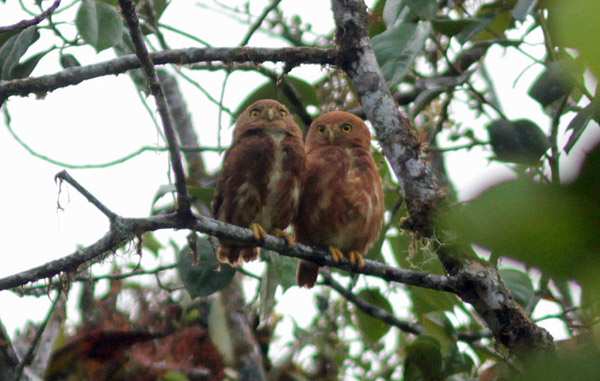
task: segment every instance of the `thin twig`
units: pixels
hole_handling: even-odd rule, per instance
[[[392,314],[381,308],[364,301],[346,289],[340,284],[334,280],[332,276],[322,270],[321,275],[323,279],[323,283],[335,290],[341,295],[365,313],[401,330],[401,331],[418,335],[422,333],[422,328],[417,324],[401,320],[397,318]]]
[[[52,14],[60,4],[61,0],[55,0],[53,4],[47,9],[38,15],[32,18],[33,19],[23,20],[14,24],[6,26],[0,26],[0,33],[21,30],[31,26],[39,24],[41,22]]]
[[[74,164],[54,159],[44,154],[40,153],[35,150],[20,138],[11,127],[10,123],[6,123],[6,127],[17,143],[22,146],[25,150],[33,156],[52,164],[69,169],[97,169],[106,168],[123,163],[140,155],[145,152],[165,152],[169,150],[168,147],[147,146],[143,146],[134,151],[119,158],[102,163],[88,164]],[[180,147],[182,151],[186,153],[209,152],[214,152],[219,153],[224,151],[227,147],[222,148],[214,147]]]
[[[107,217],[108,217],[111,222],[115,222],[118,218],[116,214],[109,209],[93,195],[88,191],[72,177],[70,175],[67,171],[63,170],[55,176],[55,180],[65,181],[74,187],[78,191],[91,203]]]
[[[23,372],[25,366],[29,365],[32,361],[34,357],[36,349],[44,331],[54,312],[61,298],[61,294],[62,290],[59,289],[57,292],[56,297],[52,303],[44,319],[38,328],[35,336],[28,350],[23,359],[19,364],[16,371],[15,381],[21,380]]]
[[[136,54],[141,62],[142,68],[148,82],[150,90],[154,97],[159,114],[161,118],[166,139],[168,144],[171,164],[175,179],[175,185],[177,192],[177,211],[183,216],[191,217],[191,207],[185,182],[185,176],[182,164],[181,154],[173,126],[173,122],[163,90],[155,70],[153,62],[143,41],[143,37],[135,7],[130,0],[118,0],[128,27],[135,48]]]
[[[260,27],[270,12],[274,9],[280,4],[282,0],[273,0],[263,11],[258,17],[256,21],[252,24],[248,31],[238,46],[246,46],[253,35]]]

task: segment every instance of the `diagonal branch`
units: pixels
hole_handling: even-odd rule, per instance
[[[32,18],[33,19],[23,20],[14,24],[6,26],[0,26],[0,33],[15,31],[21,30],[31,26],[36,25],[43,21],[43,20],[47,18],[57,9],[61,2],[61,0],[55,0],[53,4],[47,9],[38,15]]]
[[[366,115],[373,125],[386,157],[390,163],[403,189],[410,215],[407,227],[426,237],[434,237],[433,215],[443,196],[430,162],[422,154],[416,135],[408,119],[401,114],[390,93],[377,62],[367,32],[367,17],[366,6],[362,0],[331,0],[337,30],[336,39],[340,49],[342,67],[348,74],[359,96]],[[479,315],[483,318],[497,340],[516,353],[538,350],[552,350],[554,346],[552,337],[546,330],[535,325],[515,301],[495,268],[461,255],[467,249],[437,242],[438,255],[447,272],[459,281],[457,293],[465,302],[472,304]]]
[[[432,231],[432,223],[433,213],[442,196],[438,182],[427,160],[420,150],[420,144],[408,119],[401,114],[391,94],[379,67],[367,33],[367,14],[363,0],[333,0],[332,5],[336,26],[336,40],[340,50],[340,63],[350,78],[359,96],[367,118],[372,124],[385,155],[396,175],[405,195],[410,218],[405,225],[413,230],[430,235]]]
[[[362,311],[371,316],[399,329],[404,332],[418,335],[423,333],[423,329],[419,324],[413,323],[399,319],[391,313],[379,307],[369,303],[360,298],[349,290],[345,288],[332,277],[329,273],[321,272],[324,284],[332,288]],[[483,338],[490,337],[491,333],[487,331],[476,333],[457,333],[457,339],[462,341],[469,342],[477,341]]]
[[[255,48],[241,47],[239,48],[193,48],[169,50],[148,54],[154,65],[174,64],[181,65],[202,62],[221,62],[225,63],[242,62],[260,63],[269,61],[274,62],[284,62],[291,65],[306,64],[336,64],[337,50],[307,47],[297,48]],[[110,60],[85,66],[68,68],[54,74],[7,81],[0,81],[0,105],[9,97],[14,95],[25,96],[32,94],[43,94],[61,88],[77,84],[90,79],[123,73],[133,69],[142,67],[136,55],[130,54]]]
[[[143,71],[148,82],[150,90],[154,97],[159,114],[161,118],[166,139],[168,143],[171,165],[175,178],[175,187],[177,191],[177,212],[182,216],[190,218],[192,217],[190,202],[185,182],[185,176],[182,164],[181,154],[173,126],[173,121],[162,87],[160,83],[152,60],[144,43],[138,17],[136,13],[135,8],[131,0],[119,0],[123,15],[126,21],[135,48],[136,54],[142,66]]]

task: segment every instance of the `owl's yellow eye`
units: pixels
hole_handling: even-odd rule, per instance
[[[260,110],[256,109],[252,109],[250,112],[250,116],[254,118],[259,116],[260,114]]]
[[[288,113],[286,110],[282,109],[278,111],[280,112],[279,113],[281,117],[285,117],[289,114]]]
[[[352,130],[352,125],[348,124],[349,123],[345,123],[341,125],[341,128],[343,132],[348,133]]]
[[[326,128],[325,127],[324,125],[320,125],[318,126],[317,127],[317,131],[318,129],[319,133],[324,133]]]

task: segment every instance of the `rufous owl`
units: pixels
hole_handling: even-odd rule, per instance
[[[380,234],[384,211],[384,198],[380,176],[371,152],[371,135],[363,120],[353,114],[341,111],[334,111],[322,115],[315,120],[309,128],[305,143],[306,159],[306,168],[303,178],[300,206],[294,225],[298,241],[310,245],[327,247],[334,261],[340,261],[345,256],[354,266],[364,267],[364,256]],[[318,273],[318,266],[312,262],[300,261],[297,272],[297,281],[299,286],[311,288],[315,284]]]
[[[233,133],[233,141],[225,156],[222,171],[218,180],[213,205],[213,216],[222,221],[252,229],[256,240],[262,240],[269,233],[286,238],[291,245],[293,239],[283,232],[296,215],[300,201],[301,181],[305,165],[305,155],[301,130],[286,107],[275,100],[265,99],[255,102],[239,115]],[[216,255],[220,261],[236,265],[241,262],[255,260],[260,252],[258,247],[243,245],[222,239]]]

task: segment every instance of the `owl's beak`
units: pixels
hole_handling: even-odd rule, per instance
[[[268,108],[266,113],[267,119],[268,121],[272,121],[275,117],[275,110],[272,108]]]
[[[326,128],[326,133],[327,139],[331,145],[332,143],[333,145],[335,138],[335,131],[331,128]]]

